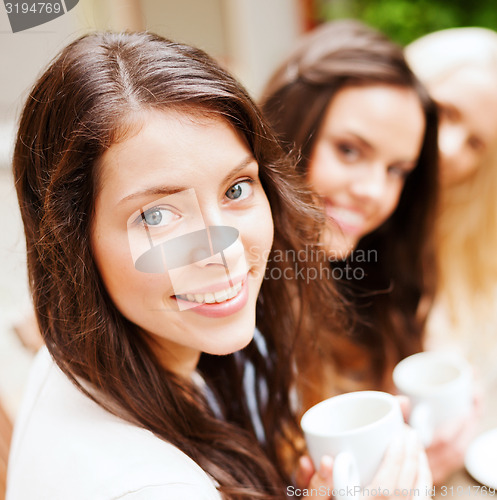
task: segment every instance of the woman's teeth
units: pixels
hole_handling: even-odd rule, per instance
[[[175,296],[179,299],[199,303],[199,304],[206,303],[220,303],[235,297],[240,291],[244,283],[240,282],[239,283],[227,289],[215,292],[201,293],[192,294],[190,293],[184,294],[179,294]]]
[[[355,226],[359,226],[364,224],[364,216],[354,211],[339,207],[332,207],[328,210],[328,214],[339,222]]]

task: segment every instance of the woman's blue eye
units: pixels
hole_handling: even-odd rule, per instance
[[[141,214],[141,221],[150,226],[157,227],[161,226],[166,226],[179,217],[175,213],[168,209],[154,207]]]
[[[234,200],[239,200],[247,198],[252,192],[252,187],[251,185],[252,181],[246,180],[237,183],[228,189],[225,194],[229,199]]]

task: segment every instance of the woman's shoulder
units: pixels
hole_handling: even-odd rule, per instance
[[[132,424],[108,412],[78,390],[54,363],[44,347],[35,359],[30,375],[24,400],[16,423],[9,462],[8,483],[8,500],[16,500],[28,498],[46,498],[52,500],[80,499],[107,500],[118,498],[133,500],[163,498],[191,498],[220,499],[214,483],[196,463],[176,447],[156,437],[153,433]]]

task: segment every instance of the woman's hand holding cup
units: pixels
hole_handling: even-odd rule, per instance
[[[326,488],[338,499],[367,497],[414,496],[420,497],[431,496],[431,476],[424,451],[415,433],[404,425],[398,398],[386,393],[371,391],[361,391],[340,395],[322,402],[307,411],[301,422],[312,461],[306,456],[301,461],[298,476],[301,484],[305,484],[317,490]],[[316,473],[312,464],[320,464]],[[408,489],[408,494],[401,493],[403,489]]]
[[[424,499],[432,496],[432,489],[433,485],[431,472],[423,446],[416,432],[405,424],[401,435],[392,442],[388,449],[377,473],[369,486],[363,490],[366,494],[361,498],[369,498],[388,497],[406,500]]]
[[[377,472],[370,484],[360,490],[356,490],[357,494],[352,496],[362,500],[386,498],[408,500],[421,500],[431,497],[432,489],[432,478],[426,455],[417,434],[405,425],[399,436],[390,444]],[[296,478],[297,485],[301,490],[306,489],[309,497],[331,498],[333,494],[339,493],[333,482],[333,457],[324,455],[321,459],[319,470],[315,471],[311,458],[306,455],[301,458]]]

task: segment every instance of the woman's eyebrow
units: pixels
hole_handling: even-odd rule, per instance
[[[187,190],[189,188],[182,186],[153,186],[155,187],[146,188],[142,190],[133,193],[121,199],[118,203],[118,205],[133,199],[148,196],[165,196],[174,194],[183,191]]]
[[[362,135],[359,133],[352,131],[346,131],[347,134],[356,140],[365,148],[369,150],[375,149],[374,148],[371,142]]]
[[[350,140],[350,139],[358,141],[361,145],[363,147],[369,150],[373,149],[372,144],[364,137],[361,134],[349,129],[344,130],[339,132],[335,132],[329,135],[328,140],[332,142],[338,140]]]
[[[192,188],[187,186],[173,186],[169,185],[167,186],[155,186],[137,191],[126,196],[119,201],[118,205],[133,199],[149,196],[165,196],[174,194]],[[253,162],[256,160],[250,155],[245,158],[225,176],[222,182],[224,184],[237,175],[240,171],[244,169]]]
[[[247,167],[252,163],[255,163],[255,158],[254,160],[253,156],[249,155],[228,173],[224,178],[222,182],[222,184],[224,184],[228,183],[230,179],[234,178],[239,172],[243,170]]]

